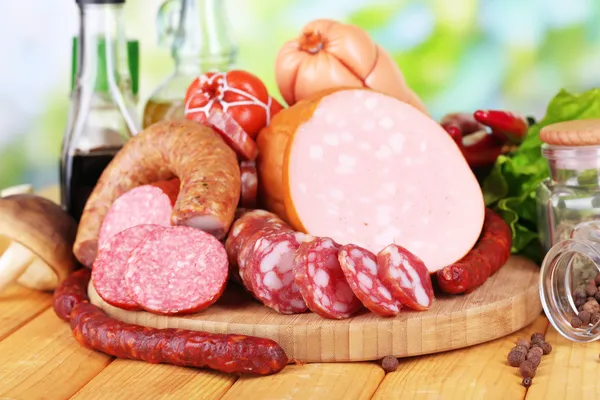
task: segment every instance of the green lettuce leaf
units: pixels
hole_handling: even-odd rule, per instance
[[[536,189],[542,180],[549,176],[548,163],[541,153],[542,142],[539,135],[542,128],[551,124],[564,121],[581,119],[600,118],[600,88],[590,90],[578,95],[562,90],[552,99],[547,108],[545,117],[535,125],[531,126],[523,143],[511,154],[500,156],[496,162],[493,169],[482,184],[482,188],[486,205],[496,210],[503,218],[511,228],[513,237],[512,253],[522,254],[539,262],[542,256],[542,249],[538,238],[536,204]]]

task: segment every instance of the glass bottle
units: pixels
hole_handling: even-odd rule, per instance
[[[67,127],[63,140],[60,166],[61,202],[64,208],[78,221],[88,197],[105,167],[128,139],[141,129],[135,110],[135,104],[130,73],[122,10],[125,0],[76,0],[80,15],[80,27],[77,54],[77,72]]]
[[[233,66],[237,52],[237,47],[231,36],[231,29],[226,12],[226,4],[224,0],[167,0],[159,10],[157,22],[159,39],[162,44],[166,45],[170,44],[172,55],[175,65],[175,70],[154,92],[150,97],[145,107],[143,121],[143,128],[162,120],[183,119],[185,109],[184,100],[188,88],[195,78],[204,73],[211,71],[229,71]]]

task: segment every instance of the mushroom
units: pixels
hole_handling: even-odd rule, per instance
[[[21,284],[30,288],[40,290],[52,290],[75,269],[76,261],[71,251],[77,229],[76,222],[57,204],[42,197],[22,192],[31,192],[32,188],[28,184],[3,190],[0,195],[0,235],[8,239],[9,243],[6,250],[0,255],[0,293],[4,291],[12,282],[17,281]]]

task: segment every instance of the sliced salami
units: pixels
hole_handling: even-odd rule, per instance
[[[116,307],[129,310],[136,310],[140,309],[137,303],[126,289],[125,279],[126,265],[127,260],[131,253],[149,234],[166,229],[165,227],[158,225],[137,225],[120,232],[108,239],[99,250],[92,269],[92,282],[99,296],[108,303]]]
[[[231,115],[220,109],[215,108],[210,111],[207,121],[222,137],[227,144],[244,160],[255,160],[258,154],[258,149],[255,142],[238,123]]]
[[[311,238],[303,233],[288,231],[281,231],[264,234],[259,231],[260,237],[254,242],[245,272],[242,274],[242,278],[246,277],[251,283],[251,289],[254,295],[267,306],[282,314],[292,314],[305,312],[307,308],[298,287],[294,281],[293,263],[296,250],[304,242]],[[251,241],[247,246],[252,245]]]
[[[434,299],[434,293],[429,271],[421,259],[403,247],[392,244],[382,250],[377,256],[377,264],[380,278],[383,283],[391,292],[393,296],[397,299],[405,306],[412,309],[421,311],[429,309]]]
[[[238,255],[242,247],[251,236],[260,229],[268,225],[277,228],[284,228],[291,229],[276,215],[267,211],[258,210],[246,211],[233,224],[226,241],[225,245],[228,256],[231,277],[236,281],[241,282],[239,274],[238,263]]]
[[[338,258],[338,253],[341,246],[329,238],[316,238],[308,242],[302,243],[296,252],[293,268],[295,281],[306,304],[310,310],[325,318],[336,319],[348,318],[360,309],[362,304],[352,291],[341,268]]]
[[[149,234],[143,242],[132,252],[127,261],[126,274],[126,285],[136,303],[146,310],[158,314],[173,314],[197,312],[213,304],[222,294],[228,278],[227,255],[223,245],[213,236],[205,232],[185,226],[177,226]]]
[[[256,164],[254,161],[243,161],[240,163],[241,181],[241,194],[239,207],[250,209],[255,209],[257,205],[258,179]]]
[[[342,246],[338,254],[340,264],[348,283],[356,296],[360,299],[364,306],[374,313],[383,316],[393,316],[399,313],[401,307],[401,303],[393,297],[390,291],[379,278],[377,267],[376,256],[368,250],[353,244]]]
[[[170,220],[175,202],[179,193],[180,182],[178,178],[173,180],[157,182],[149,185],[138,186],[128,191],[119,197],[113,202],[102,223],[98,238],[99,248],[109,239],[116,234],[129,228],[134,226],[148,224],[166,226],[171,226]]]

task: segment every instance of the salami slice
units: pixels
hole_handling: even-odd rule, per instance
[[[225,245],[228,256],[231,277],[236,281],[241,282],[238,267],[238,255],[241,249],[248,239],[251,236],[260,229],[268,225],[274,228],[283,228],[288,226],[279,217],[274,214],[267,211],[256,209],[258,210],[246,211],[233,224],[226,241]]]
[[[131,254],[127,261],[126,272],[126,284],[134,300],[145,310],[160,314],[173,314],[197,312],[213,304],[223,292],[228,278],[227,255],[223,245],[213,236],[205,232],[185,226],[178,226],[151,233]]]
[[[306,304],[310,310],[325,318],[336,319],[348,318],[360,309],[362,304],[352,291],[341,268],[338,258],[338,253],[341,246],[329,238],[316,238],[309,242],[302,243],[296,252],[293,268],[295,281]]]
[[[241,181],[241,194],[239,206],[244,208],[251,209],[256,208],[257,204],[258,180],[258,176],[255,161],[243,161],[240,163]]]
[[[104,245],[100,248],[92,269],[92,282],[99,296],[108,303],[116,307],[129,310],[139,310],[138,304],[126,289],[125,279],[126,265],[127,260],[131,253],[149,234],[166,229],[165,227],[158,225],[138,225],[119,232],[106,241]]]
[[[350,244],[342,247],[339,252],[338,257],[340,264],[348,283],[356,296],[360,299],[364,306],[374,313],[383,316],[393,316],[399,313],[401,307],[401,303],[393,297],[390,291],[383,283],[378,276],[376,257],[373,253],[356,245]]]
[[[252,293],[265,305],[282,314],[290,314],[306,312],[307,308],[298,287],[294,281],[293,262],[296,250],[304,242],[311,238],[302,233],[284,230],[270,233],[256,232],[261,236],[254,243],[251,249],[246,270],[242,277],[250,281]],[[249,242],[246,246],[251,246],[253,242]]]
[[[422,260],[404,248],[395,244],[391,244],[382,250],[377,256],[377,264],[379,272],[379,276],[384,285],[389,289],[394,297],[400,301],[403,305],[412,309],[421,311],[429,309],[434,298],[434,293],[432,283],[429,272]]]
[[[220,109],[213,108],[208,115],[207,121],[222,137],[229,146],[244,160],[255,160],[258,154],[258,149],[255,142],[236,121],[231,115]]]
[[[128,228],[138,225],[150,224],[154,225],[171,226],[170,220],[174,205],[178,195],[180,183],[179,179],[171,179],[173,180],[157,182],[149,185],[138,186],[128,191],[116,199],[111,206],[102,223],[98,238],[99,248],[109,239],[116,234]]]

